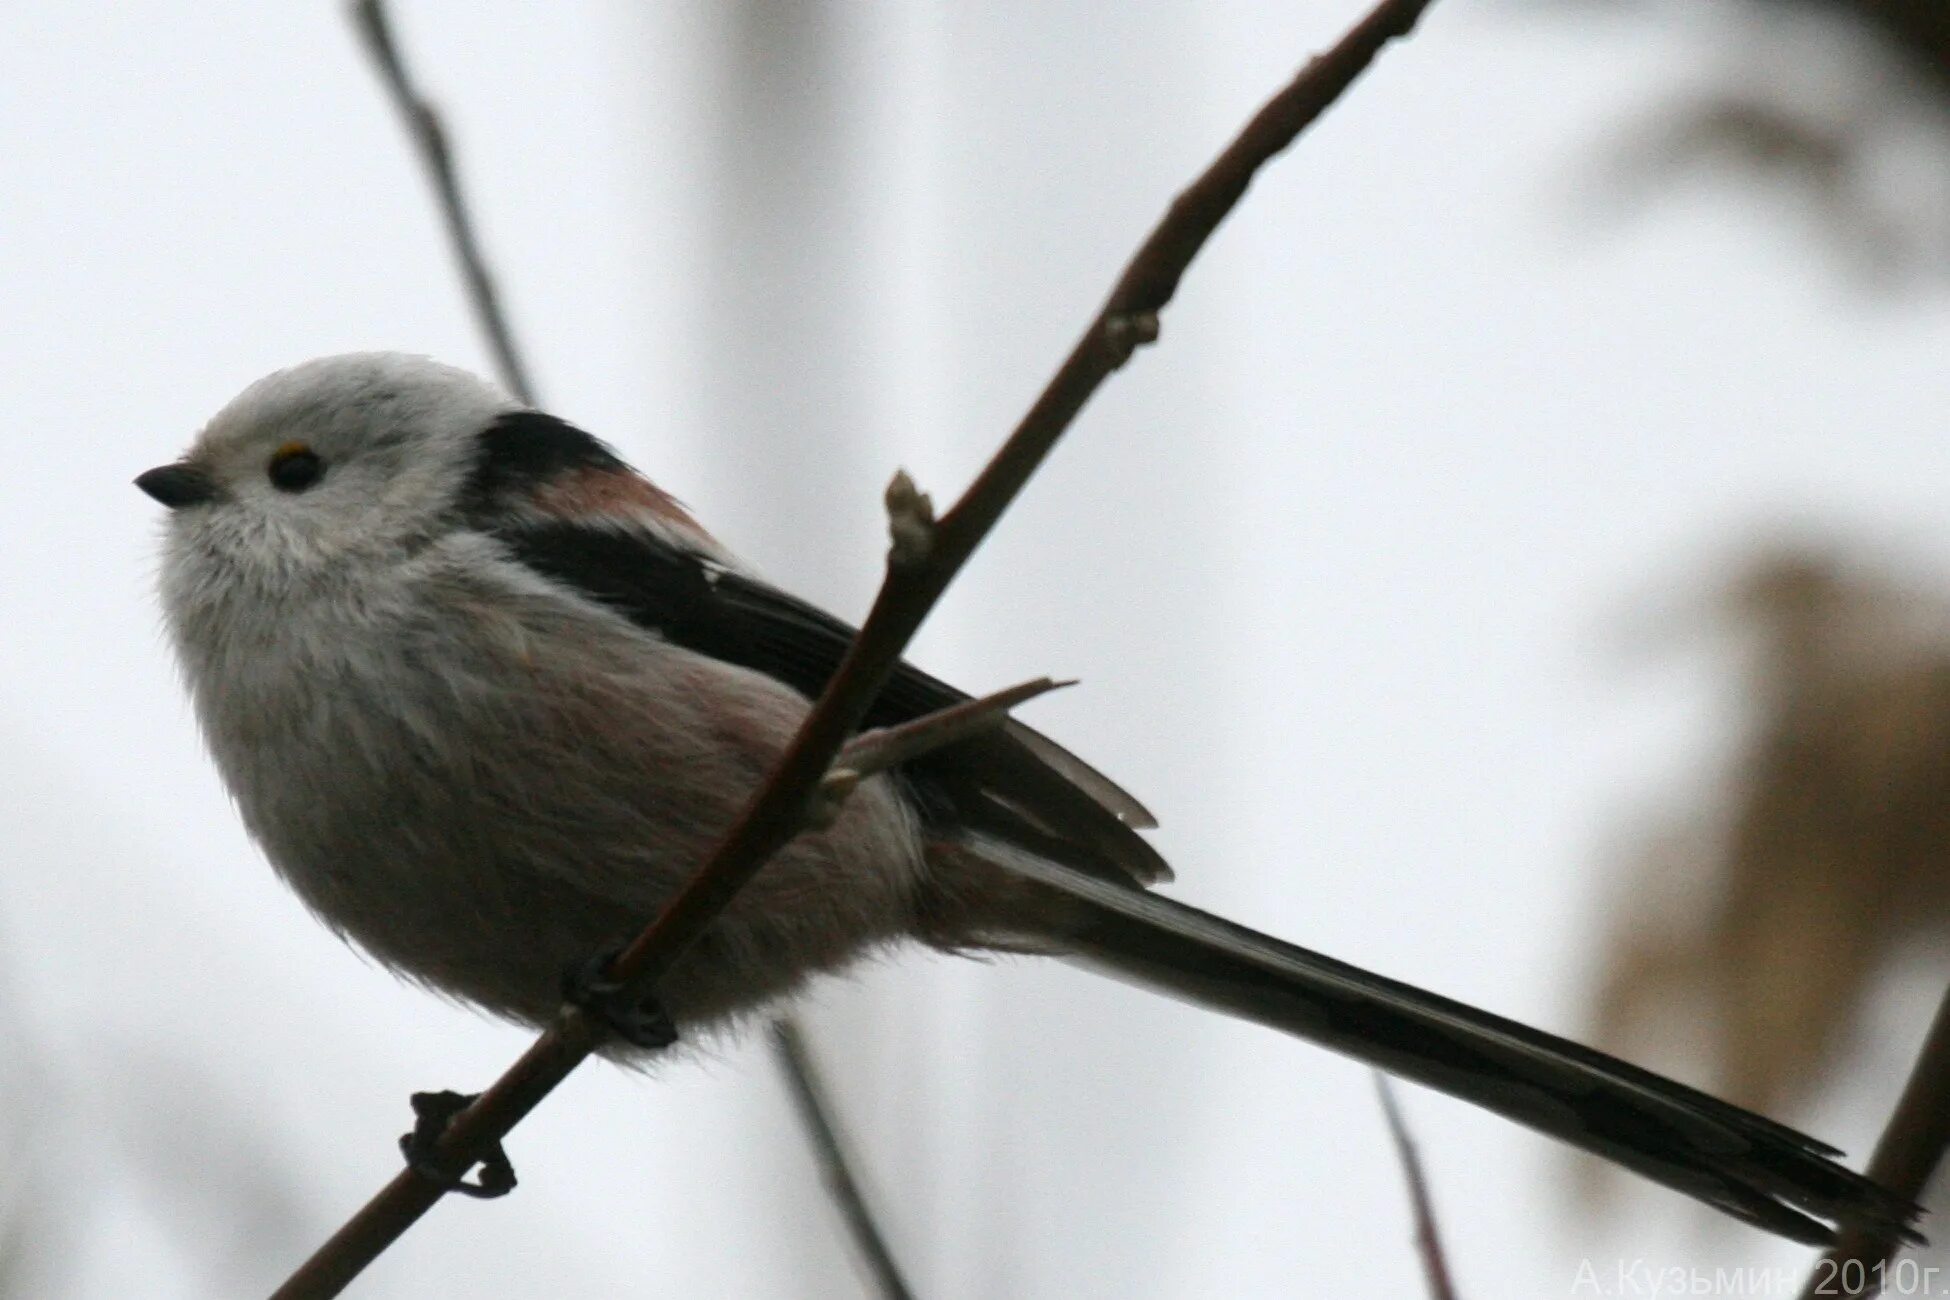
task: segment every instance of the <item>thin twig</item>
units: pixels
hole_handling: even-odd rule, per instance
[[[1001,726],[1011,710],[1041,695],[1076,684],[1072,681],[1056,681],[1045,677],[966,701],[904,723],[863,732],[848,742],[827,777],[844,771],[864,776],[890,769]]]
[[[1416,1241],[1431,1300],[1456,1300],[1456,1294],[1442,1242],[1425,1173],[1415,1144],[1400,1109],[1389,1077],[1377,1071],[1373,1075],[1381,1108],[1409,1189]]]
[[[440,114],[414,86],[392,33],[390,20],[382,0],[353,0],[350,9],[352,20],[400,113],[434,188],[446,229],[466,284],[468,300],[494,354],[497,370],[509,391],[522,402],[532,404],[535,400],[525,365],[500,307],[497,288],[481,253],[470,211],[461,191],[451,147]]]
[[[1254,174],[1332,104],[1389,41],[1407,34],[1432,0],[1383,0],[1340,43],[1311,62],[1253,118],[1214,163],[1176,201],[1136,254],[1105,304],[1012,434],[954,507],[935,524],[914,534],[912,513],[891,512],[909,534],[890,556],[889,570],[867,618],[835,674],[757,793],[692,876],[610,969],[611,978],[646,991],[654,986],[772,854],[796,836],[826,772],[898,664],[909,641],[951,581],[1097,389],[1158,331],[1158,319],[1188,265],[1244,193]],[[434,1153],[442,1164],[469,1163],[500,1140],[604,1040],[600,1025],[576,1008],[565,1008],[518,1061],[450,1124]],[[306,1300],[335,1295],[443,1196],[435,1183],[403,1169],[278,1290],[276,1299]]]
[[[1865,1170],[1866,1176],[1906,1201],[1920,1202],[1950,1143],[1950,991],[1946,991],[1898,1102]],[[1844,1227],[1815,1269],[1802,1293],[1804,1300],[1874,1296],[1884,1288],[1891,1261],[1902,1243],[1899,1225],[1893,1223],[1873,1228]]]
[[[862,733],[848,742],[821,780],[817,795],[804,816],[809,827],[823,828],[833,823],[845,803],[863,779],[1002,726],[1011,708],[1045,693],[1074,683],[1041,678],[981,698],[971,699],[907,722]]]
[[[866,1201],[838,1132],[830,1125],[831,1103],[801,1032],[790,1020],[777,1020],[770,1029],[773,1053],[792,1067],[782,1071],[803,1129],[811,1136],[813,1150],[831,1200],[840,1213],[877,1292],[888,1300],[909,1300],[912,1295]]]
[[[476,237],[471,205],[461,185],[445,123],[412,78],[394,35],[384,0],[356,0],[350,8],[354,22],[428,174],[477,325],[485,335],[502,384],[521,401],[532,406],[541,404],[500,296],[498,281]],[[796,1108],[808,1140],[822,1163],[843,1159],[843,1147],[833,1135],[841,1128],[836,1116],[821,1111],[827,1093],[802,1072],[811,1060],[807,1053],[778,1050],[773,1058],[800,1105]],[[884,1257],[889,1253],[884,1238],[857,1197],[840,1206],[842,1219],[864,1253]],[[774,1043],[799,1043],[804,1037],[788,1015],[777,1018],[773,1026]],[[852,1175],[843,1169],[828,1184],[852,1183]],[[905,1289],[885,1293],[882,1300],[904,1300]],[[979,717],[966,724],[975,728],[986,724]],[[899,1279],[890,1264],[884,1274]]]

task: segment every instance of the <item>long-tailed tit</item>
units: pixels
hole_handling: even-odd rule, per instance
[[[207,741],[249,828],[278,870],[326,923],[399,972],[518,1022],[542,1024],[560,1008],[563,971],[633,935],[694,868],[773,763],[847,646],[852,629],[746,571],[672,499],[589,435],[458,370],[406,355],[362,354],[316,360],[258,381],[215,417],[181,460],[142,474],[137,485],[170,509],[161,581],[165,611]],[[1595,1051],[1289,945],[1147,891],[1169,872],[1136,829],[1153,824],[1141,805],[1079,759],[1013,724],[863,783],[830,827],[799,837],[760,872],[655,991],[677,1027],[703,1027],[771,1003],[812,976],[906,939],[945,949],[1055,953],[1327,1046],[1572,1143],[1769,1230],[1809,1243],[1827,1239],[1830,1222],[1907,1223],[1914,1208],[1829,1159],[1834,1152],[1792,1130]],[[868,721],[904,720],[966,698],[918,669],[902,667]]]

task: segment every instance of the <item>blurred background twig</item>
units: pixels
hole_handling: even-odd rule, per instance
[[[1603,156],[1602,169],[1616,192],[1637,198],[1686,177],[1742,173],[1767,184],[1773,202],[1796,201],[1841,261],[1861,280],[1888,292],[1950,275],[1950,7],[1931,0],[1576,0],[1576,9],[1613,11],[1691,31],[1714,66],[1688,87],[1626,119],[1622,141]]]
[[[467,300],[495,360],[499,379],[510,393],[531,407],[540,405],[518,337],[503,306],[496,276],[480,244],[476,223],[460,178],[449,131],[436,106],[415,84],[396,41],[385,0],[353,0],[348,9],[355,28],[401,118],[427,174],[461,275]],[[816,1077],[814,1059],[805,1044],[805,1031],[788,1015],[776,1019],[768,1040],[816,1160],[828,1174],[823,1183],[833,1195],[840,1221],[883,1300],[907,1300],[909,1293],[885,1235],[863,1191],[859,1176],[848,1165],[848,1145],[825,1083]]]

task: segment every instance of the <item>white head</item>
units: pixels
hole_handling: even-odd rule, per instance
[[[520,406],[481,378],[421,357],[389,353],[357,353],[318,359],[270,375],[247,388],[211,420],[182,459],[139,476],[136,485],[171,508],[170,559],[192,553],[288,580],[323,565],[344,564],[361,555],[394,555],[442,527],[478,453],[479,436],[496,418]]]

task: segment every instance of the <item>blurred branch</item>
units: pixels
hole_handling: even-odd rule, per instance
[[[1717,85],[1683,92],[1636,127],[1618,158],[1602,165],[1601,179],[1621,197],[1641,197],[1651,181],[1668,182],[1686,170],[1741,171],[1768,183],[1770,199],[1795,203],[1812,231],[1844,257],[1844,266],[1866,286],[1883,290],[1939,279],[1950,266],[1950,153],[1942,145],[1950,124],[1950,5],[1943,0],[1722,0],[1716,5],[1668,3],[1636,6],[1656,18],[1691,17],[1705,9],[1735,15],[1739,22],[1712,27],[1725,51]]]
[[[1390,1079],[1376,1070],[1374,1077],[1379,1102],[1409,1190],[1416,1242],[1431,1300],[1457,1300],[1424,1170],[1418,1152],[1399,1107]]]
[[[497,287],[480,250],[470,211],[461,190],[451,146],[440,114],[414,85],[392,34],[390,18],[382,0],[353,0],[350,9],[352,21],[400,114],[434,188],[446,229],[466,284],[468,300],[494,354],[497,369],[508,389],[523,403],[534,403],[533,388],[499,302]]]
[[[882,587],[846,656],[756,795],[690,879],[610,968],[610,979],[647,993],[770,857],[799,833],[828,770],[901,660],[908,643],[953,579],[1100,386],[1158,333],[1158,313],[1168,304],[1189,264],[1237,203],[1258,171],[1334,103],[1389,42],[1408,33],[1432,0],[1383,0],[1335,46],[1313,60],[1259,111],[1201,176],[1182,192],[1133,257],[1108,299],[1014,431],[952,509],[932,523],[905,475],[896,480],[887,500],[895,537]],[[468,1167],[499,1142],[606,1038],[602,1026],[579,1009],[567,1006],[520,1059],[451,1122],[433,1153],[443,1165]],[[440,1185],[403,1169],[274,1293],[281,1300],[335,1296],[445,1194]]]
[[[908,1300],[912,1295],[866,1201],[860,1185],[851,1168],[839,1134],[829,1120],[832,1108],[802,1034],[790,1020],[780,1019],[771,1026],[771,1044],[776,1055],[794,1067],[785,1071],[794,1107],[809,1135],[822,1177],[879,1295],[889,1300]]]
[[[1920,1200],[1950,1143],[1950,994],[1947,990],[1901,1096],[1865,1171],[1869,1178],[1914,1203]],[[1804,1300],[1843,1296],[1871,1297],[1881,1290],[1887,1268],[1901,1242],[1894,1227],[1874,1231],[1845,1227],[1828,1253],[1818,1263],[1803,1293]]]
[[[1950,7],[1941,0],[1756,0],[1772,8],[1781,9],[1792,3],[1793,7],[1826,9],[1863,23],[1896,52],[1937,79],[1939,92],[1950,94]]]
[[[1737,0],[1742,7],[1757,14],[1820,13],[1858,25],[1874,35],[1886,48],[1938,83],[1937,91],[1950,95],[1950,7],[1941,0]]]
[[[521,401],[532,406],[539,402],[499,293],[497,281],[476,236],[470,205],[461,186],[444,122],[408,72],[383,0],[355,0],[350,9],[353,22],[389,93],[428,173],[477,324],[485,335],[503,384]],[[786,1051],[784,1043],[800,1044],[802,1036],[789,1017],[780,1017],[773,1025],[774,1062],[785,1075],[808,1141],[822,1163],[844,1162],[844,1148],[836,1137],[840,1122],[825,1110],[827,1091],[810,1074],[810,1057],[803,1051]],[[906,1295],[882,1235],[858,1195],[840,1205],[842,1220],[868,1257],[886,1260],[885,1274],[897,1284],[883,1291],[886,1300],[903,1300]],[[852,1173],[841,1167],[828,1186],[853,1185]],[[960,724],[980,727],[986,719],[977,716]]]

